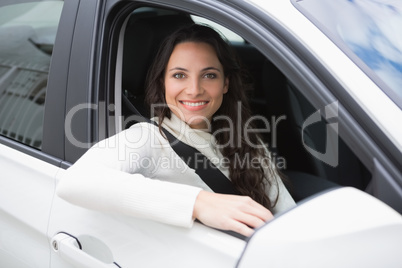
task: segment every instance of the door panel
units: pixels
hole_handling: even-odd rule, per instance
[[[0,165],[2,170],[0,177],[0,267],[49,267],[50,249],[47,237],[47,227],[52,200],[55,187],[54,179],[59,168],[21,152],[4,145],[0,144]]]
[[[86,259],[86,263],[95,264],[100,261],[107,267],[113,267],[114,262],[123,267],[234,267],[246,244],[244,240],[210,228],[196,222],[191,229],[182,228],[147,220],[114,214],[103,213],[82,208],[68,203],[55,195],[49,225],[49,238],[55,238],[62,232],[76,238],[81,246],[83,254],[75,250],[73,258],[67,258],[52,248],[51,259],[51,267],[55,268],[84,267],[100,267],[98,266],[76,266],[79,260]],[[58,179],[62,179],[62,171],[58,175]],[[91,261],[91,257],[97,259]]]

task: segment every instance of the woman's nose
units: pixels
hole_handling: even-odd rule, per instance
[[[186,89],[186,93],[190,95],[195,95],[193,96],[201,95],[203,92],[204,91],[202,85],[201,86],[201,81],[197,78],[195,78],[190,80],[188,85]]]

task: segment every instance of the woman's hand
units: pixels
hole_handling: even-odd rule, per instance
[[[230,230],[241,234],[245,236],[250,236],[255,231],[251,228],[256,228],[262,226],[267,221],[273,219],[272,213],[267,209],[247,196],[242,196],[221,194],[213,193],[205,191],[201,191],[197,197],[194,207],[193,213],[193,217],[196,218],[206,225],[215,228],[225,230]]]

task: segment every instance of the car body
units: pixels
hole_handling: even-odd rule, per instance
[[[29,1],[2,1],[0,10],[0,267],[248,267],[263,266],[282,267],[375,266],[398,267],[402,262],[399,252],[402,242],[402,115],[401,88],[380,71],[376,72],[371,64],[358,56],[342,37],[354,35],[353,31],[347,35],[345,29],[353,30],[354,22],[343,18],[364,18],[353,16],[357,10],[367,10],[366,14],[378,14],[381,23],[387,13],[389,25],[400,25],[402,10],[396,1],[275,1],[271,0],[227,1],[202,0],[198,1],[171,0],[129,1],[109,0]],[[131,124],[133,111],[123,103],[126,98],[141,113],[145,114],[143,107],[143,81],[150,62],[161,39],[184,21],[200,19],[223,26],[222,33],[237,33],[228,37],[254,78],[256,90],[250,96],[253,112],[266,118],[265,136],[277,165],[293,184],[292,194],[298,203],[297,207],[280,215],[259,229],[249,239],[210,228],[197,221],[190,230],[127,216],[97,212],[69,204],[55,194],[57,183],[65,171],[95,142],[115,134]],[[398,30],[387,41],[375,44],[394,44],[391,64],[401,78],[401,37]],[[387,8],[384,14],[376,4]],[[387,27],[376,27],[386,32]]]

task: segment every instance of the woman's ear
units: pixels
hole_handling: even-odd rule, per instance
[[[225,95],[228,91],[229,84],[229,80],[227,76],[225,79],[223,94],[224,93]]]

